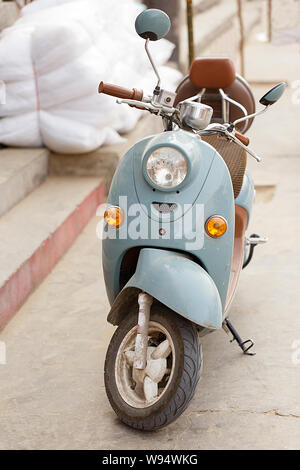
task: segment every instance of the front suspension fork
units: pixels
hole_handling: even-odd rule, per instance
[[[140,293],[138,297],[139,310],[138,317],[138,321],[137,334],[135,344],[135,353],[133,367],[136,369],[145,369],[147,362],[148,334],[150,315],[150,311],[153,300],[152,296],[151,296],[146,293]]]

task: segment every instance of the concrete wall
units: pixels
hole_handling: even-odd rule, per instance
[[[237,13],[237,0],[193,0],[194,43],[196,56],[230,56],[236,64],[237,71],[240,67],[239,60],[239,46],[240,34]],[[188,39],[186,15],[186,0],[144,0],[143,2],[150,8],[159,8],[165,11],[170,16],[172,23],[172,29],[167,37],[171,41],[176,45],[176,49],[173,54],[171,60],[175,62],[185,74],[188,69]],[[243,4],[245,29],[246,37],[254,25],[261,20],[261,7],[264,2],[243,0]]]
[[[171,0],[173,1],[165,0],[143,0],[143,3],[149,8],[155,8],[160,9],[164,11],[168,14],[171,19],[172,23],[171,29],[166,38],[172,42],[176,47],[171,57],[171,61],[178,63],[179,59],[179,50],[180,28],[182,24],[182,20],[181,16],[182,10],[182,0]]]

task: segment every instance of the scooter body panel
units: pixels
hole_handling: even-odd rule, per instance
[[[184,131],[170,131],[140,141],[129,150],[120,163],[113,179],[107,204],[120,206],[128,216],[123,225],[117,230],[106,227],[107,232],[103,240],[103,266],[107,292],[110,303],[113,304],[117,296],[134,272],[130,273],[123,283],[120,280],[122,261],[127,253],[134,248],[152,248],[182,253],[192,258],[198,266],[203,268],[213,280],[218,292],[224,312],[230,274],[234,237],[234,203],[231,179],[225,162],[215,149],[195,136]],[[192,167],[191,176],[178,193],[176,188],[172,191],[154,191],[143,175],[143,159],[145,154],[152,146],[169,144],[172,143],[189,156],[189,163]],[[214,239],[205,234],[204,223],[211,215],[222,215],[227,221],[227,233],[218,239]],[[154,201],[173,203],[183,206],[189,204],[190,208],[179,215],[175,213],[166,223],[164,214],[154,213],[152,205]],[[183,218],[190,215],[191,221],[187,231],[182,228]],[[158,234],[160,227],[165,227],[166,231],[165,237]],[[193,244],[192,235],[197,232],[200,238]],[[136,232],[137,223],[141,227],[139,235]],[[182,283],[182,273],[177,273]],[[164,278],[162,284],[169,282]]]
[[[248,170],[246,169],[243,180],[243,182],[241,190],[238,196],[235,200],[235,204],[240,206],[244,208],[248,213],[248,224],[250,219],[255,193],[254,184],[251,176]]]

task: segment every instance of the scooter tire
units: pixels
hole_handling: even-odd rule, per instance
[[[197,331],[193,323],[180,316],[162,305],[152,305],[150,321],[158,323],[167,330],[172,339],[175,353],[175,364],[170,383],[161,397],[153,405],[143,408],[136,408],[130,405],[124,400],[119,392],[116,380],[116,360],[118,352],[124,338],[137,324],[137,314],[129,314],[119,325],[112,338],[106,356],[104,373],[106,392],[111,405],[117,415],[122,422],[135,429],[146,431],[151,431],[159,429],[169,424],[180,416],[187,407],[194,395],[197,384],[200,378],[202,367],[202,350]]]

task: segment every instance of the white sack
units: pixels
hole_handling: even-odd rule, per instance
[[[0,37],[0,78],[6,83],[6,104],[0,106],[0,142],[7,145],[35,147],[43,145],[56,152],[69,153],[81,153],[91,151],[101,145],[115,143],[121,140],[119,133],[127,132],[134,127],[142,112],[123,105],[117,105],[114,98],[96,93],[100,80],[130,88],[135,87],[151,92],[155,86],[156,78],[144,50],[144,41],[137,36],[134,27],[135,18],[143,8],[141,4],[133,0],[52,0],[37,0],[22,9],[21,18],[11,27],[3,31]],[[150,45],[157,64],[161,65],[169,59],[174,46],[164,39]],[[167,67],[160,67],[164,86],[172,91],[180,76],[179,72]]]

